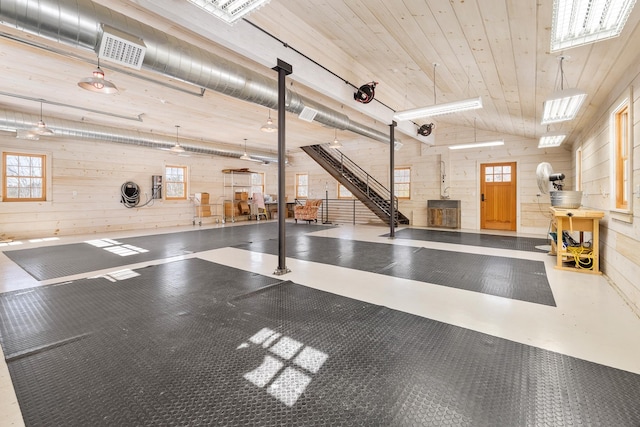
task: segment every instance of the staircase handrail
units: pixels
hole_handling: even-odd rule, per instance
[[[372,176],[347,156],[339,150],[334,150],[339,153],[339,158],[329,153],[330,156],[340,163],[341,167],[345,167],[358,178],[366,183],[368,188],[369,187],[388,200],[390,197],[390,190]],[[397,205],[398,201],[397,197],[394,196],[394,204]],[[322,150],[326,153],[329,151]]]

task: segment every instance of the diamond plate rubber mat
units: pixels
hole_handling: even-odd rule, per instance
[[[72,244],[4,252],[7,256],[37,280],[46,280],[153,260],[167,258],[230,246],[243,242],[250,242],[278,237],[277,223],[269,222],[214,229],[200,229],[192,231],[162,234],[113,240],[109,239],[99,239],[84,243]],[[291,226],[286,227],[287,235],[302,234],[330,227],[314,225],[296,224],[295,228]]]
[[[288,257],[338,266],[461,289],[539,304],[555,306],[555,300],[547,278],[544,263],[540,261],[439,250],[378,243],[374,243],[332,238],[305,236],[293,236],[287,238],[286,247]],[[278,241],[269,240],[236,246],[239,248],[273,254],[278,254]]]
[[[435,425],[440,426],[638,426],[640,422],[640,375],[634,374],[367,303],[194,259],[141,269],[138,276],[115,282],[98,278],[0,295],[0,336],[26,426],[175,426],[194,425],[259,426],[344,425],[379,426]]]
[[[395,237],[403,239],[427,241],[493,248],[540,252],[536,247],[550,244],[548,239],[493,235],[488,234],[446,231],[425,229],[405,228],[395,232]],[[388,233],[383,236],[389,236]]]

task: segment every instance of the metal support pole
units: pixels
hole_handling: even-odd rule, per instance
[[[276,275],[282,275],[291,271],[286,266],[286,247],[285,243],[286,239],[285,220],[287,213],[286,207],[285,166],[286,143],[285,126],[285,102],[286,94],[285,77],[292,73],[292,66],[278,58],[277,66],[272,69],[278,72],[278,206],[278,239],[279,243],[278,248],[278,266],[274,273]]]
[[[331,222],[329,222],[329,207],[328,188],[328,184],[326,184],[325,189],[326,187],[325,194],[325,202],[323,205],[323,214],[322,216],[323,220],[323,224],[331,224]],[[325,211],[326,213],[326,219],[325,216]]]
[[[390,126],[390,231],[389,238],[395,238],[395,220],[396,214],[394,200],[395,202],[394,191],[394,184],[395,168],[394,164],[395,142],[395,128],[398,124],[394,120]]]

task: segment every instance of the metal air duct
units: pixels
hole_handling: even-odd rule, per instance
[[[175,135],[168,136],[144,133],[137,131],[128,131],[124,129],[46,117],[47,127],[54,130],[55,135],[49,138],[69,137],[74,139],[93,140],[157,148],[169,149],[175,145],[176,139]],[[39,116],[0,109],[0,130],[30,130],[40,120]],[[179,144],[188,152],[235,158],[239,158],[244,154],[231,147],[215,147],[199,144],[195,141],[181,138]],[[263,152],[251,149],[251,158],[270,163],[277,163],[278,159],[275,153]]]
[[[0,21],[5,25],[42,37],[75,47],[96,51],[100,45],[104,24],[142,40],[147,45],[142,68],[149,70],[236,98],[261,105],[276,110],[278,102],[277,82],[256,72],[135,20],[87,0],[1,0],[0,5]],[[388,144],[388,135],[364,125],[352,122],[346,115],[317,103],[287,89],[286,100],[286,110],[297,115],[307,106],[318,111],[314,120],[329,127],[345,130]]]

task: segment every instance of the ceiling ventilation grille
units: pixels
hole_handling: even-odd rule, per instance
[[[267,3],[270,0],[188,0],[193,4],[203,9],[209,13],[226,22],[232,24],[238,20],[243,16],[249,13]]]
[[[140,70],[142,66],[146,50],[146,46],[142,40],[103,24],[103,33],[98,53],[99,58],[104,59],[129,67]]]
[[[318,110],[305,106],[301,112],[300,112],[298,117],[302,120],[309,122],[313,121],[318,112]]]

